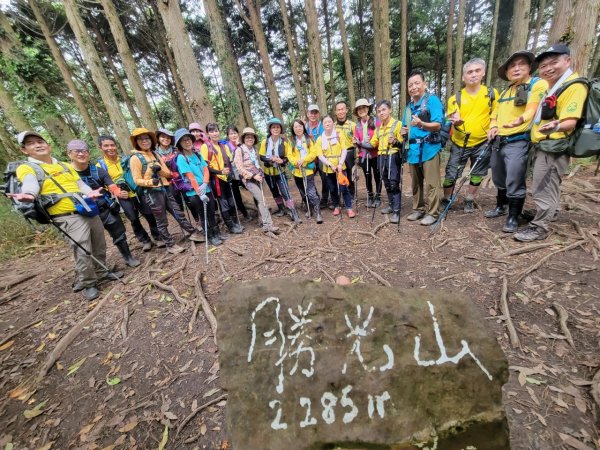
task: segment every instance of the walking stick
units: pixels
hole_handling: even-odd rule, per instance
[[[301,171],[303,179],[303,182],[305,197],[306,202],[308,211],[308,217],[310,220],[311,216],[310,204],[309,202],[307,190],[307,182],[306,171],[304,167],[301,167]]]
[[[206,199],[205,201],[201,196],[201,201],[203,202],[204,218],[205,241],[205,254],[206,262],[208,265],[209,261],[208,244],[208,240],[207,209],[207,204],[209,200],[209,199],[205,194],[204,196]]]
[[[403,175],[404,159],[406,148],[406,139],[403,139],[401,148],[400,152],[399,183],[399,189],[400,193],[399,198],[399,218],[397,228],[398,233],[400,233],[400,229],[402,200]]]
[[[292,206],[289,209],[295,213],[296,217],[300,218],[299,217],[296,210],[294,205],[293,204],[293,200],[289,191],[289,187],[287,183],[287,179],[283,174],[279,165],[277,163],[276,167],[278,171],[281,182],[285,190],[284,195],[285,196],[287,201],[289,201]]]
[[[228,178],[228,184],[231,192],[231,196],[233,200],[234,208],[236,213],[236,217],[238,224],[240,224],[240,220],[239,215],[237,204],[233,190],[232,183],[233,182],[229,181],[229,176]]]

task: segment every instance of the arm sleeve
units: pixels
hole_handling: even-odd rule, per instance
[[[32,195],[36,198],[39,194],[40,190],[40,186],[35,175],[32,173],[25,173],[22,177],[18,177],[22,183],[21,190],[23,193]]]
[[[172,178],[172,174],[168,167],[166,165],[165,161],[161,158],[159,156],[158,161],[161,166],[161,169],[158,174],[168,179]]]
[[[339,159],[338,164],[342,164],[342,166],[345,162],[347,154],[347,149],[343,149],[341,153],[340,160]]]
[[[296,166],[298,162],[300,156],[300,152],[295,152],[292,146],[287,146],[286,149],[286,157],[289,162],[290,163],[294,166]]]
[[[547,87],[547,83],[543,80],[539,79],[541,80],[536,81],[532,87],[532,89],[528,99],[525,112],[521,115],[525,122],[529,122],[534,117],[540,102],[543,97]]]
[[[441,125],[444,119],[444,115],[443,106],[441,102],[437,96],[431,96],[429,100],[428,106],[430,111],[431,116],[430,121],[431,123],[435,122]]]
[[[85,196],[94,190],[86,184],[83,180],[79,179],[76,182],[79,189]]]
[[[195,177],[192,172],[186,172],[185,175],[186,177],[190,182],[195,192],[199,192],[199,186],[197,181]]]
[[[106,170],[105,171],[102,167],[98,167],[98,174],[101,184],[105,187],[110,190],[110,186],[115,184],[114,182]]]

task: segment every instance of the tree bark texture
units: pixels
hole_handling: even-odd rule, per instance
[[[382,34],[380,29],[381,21],[381,8],[378,0],[373,0],[372,3],[373,25],[373,47],[374,55],[373,60],[374,86],[374,90],[376,101],[384,98],[383,89],[382,69],[381,50],[381,38]]]
[[[349,47],[343,8],[342,7],[342,0],[336,0],[337,13],[339,22],[340,36],[341,36],[344,61],[345,74],[348,93],[349,108],[352,112],[355,104],[355,91],[353,74]]]
[[[546,0],[540,0],[537,13],[534,33],[533,38],[532,51],[535,52],[537,51],[539,38],[540,33],[543,22],[546,6]]]
[[[284,29],[289,56],[291,72],[299,110],[303,115],[306,110],[306,103],[305,105],[301,80],[300,67],[292,30],[290,23],[287,6],[285,0],[279,0],[279,4],[283,21]]]
[[[407,91],[407,63],[408,29],[408,0],[401,0],[401,18],[400,41],[400,85],[399,102],[398,115],[402,114],[408,98]]]
[[[511,47],[511,53],[528,48],[527,45],[527,41],[529,26],[529,21],[531,6],[531,0],[515,0],[513,11]]]
[[[446,40],[446,102],[453,94],[453,57],[453,33],[455,10],[455,0],[450,0],[449,5],[448,22]],[[498,2],[501,0],[495,0]]]
[[[494,59],[495,53],[498,24],[499,8],[501,0],[494,0],[494,9],[492,27],[492,32],[490,46],[488,61],[486,76],[486,85],[491,87],[492,83],[492,78],[494,71],[492,68],[494,67]]]
[[[317,12],[315,0],[306,0],[305,5],[308,39],[308,50],[312,59],[311,66],[311,79],[314,84],[313,88],[315,95],[315,100],[323,115],[327,111],[327,107],[325,85],[323,71],[323,62]]]
[[[600,0],[578,0],[574,18],[574,24],[576,24],[577,30],[573,37],[570,48],[571,49],[572,65],[574,69],[582,76],[587,76],[591,63],[594,45],[596,38],[596,28],[598,21],[598,17],[600,10]]]
[[[391,100],[392,95],[391,74],[391,62],[390,49],[391,45],[390,41],[389,26],[390,19],[389,14],[389,0],[373,0],[374,13],[375,15],[375,4],[377,4],[377,20],[374,19],[374,32],[379,35],[376,41],[379,45],[374,50],[379,52],[379,57],[375,59],[379,61],[379,66],[381,85],[381,95],[380,99],[386,99]],[[376,64],[375,70],[378,69]]]
[[[145,89],[138,71],[137,65],[134,59],[129,45],[127,41],[125,32],[113,0],[100,0],[112,33],[130,87],[137,106],[140,112],[141,120],[145,128],[155,129],[156,125],[155,119],[147,97]]]
[[[455,52],[454,73],[454,90],[456,91],[460,89],[462,85],[462,76],[463,54],[464,48],[465,28],[464,26],[465,22],[466,0],[458,0],[458,9],[457,26]]]
[[[189,101],[189,106],[194,120],[206,123],[215,121],[215,115],[196,59],[185,25],[178,0],[158,0],[159,9],[166,31],[168,41],[172,49],[176,66]]]
[[[116,137],[121,145],[124,151],[129,152],[131,146],[129,140],[129,131],[127,123],[121,111],[120,106],[105,72],[98,54],[83,22],[77,8],[76,0],[66,0],[63,2],[65,9],[67,19],[74,33],[89,67],[94,81],[109,115],[112,124],[116,133]]]
[[[322,0],[322,6],[325,25],[325,31],[327,50],[327,55],[329,75],[329,105],[332,111],[334,107],[336,101],[335,94],[335,77],[333,67],[333,57],[331,41],[331,31],[328,8],[327,4],[327,0]]]
[[[570,43],[572,39],[573,11],[574,13],[575,0],[556,0],[554,12],[548,40],[548,46],[558,42],[563,42]]]
[[[20,107],[14,102],[14,98],[12,94],[6,90],[3,82],[0,82],[0,108],[10,122],[15,127],[18,132],[26,130],[32,130],[33,128],[29,121],[22,112]]]

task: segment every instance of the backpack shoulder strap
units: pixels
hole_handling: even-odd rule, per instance
[[[89,165],[90,169],[90,173],[91,177],[97,181],[99,181],[99,177],[98,168],[94,165],[91,164]]]
[[[420,112],[425,112],[427,109],[427,103],[429,99],[430,95],[429,92],[425,92],[421,101],[420,110]]]
[[[455,101],[459,109],[460,109],[461,103],[461,95],[462,89],[460,89],[456,92],[455,97]]]
[[[98,162],[99,166],[103,168],[104,170],[108,172],[108,168],[106,163],[104,159],[102,158],[98,160]]]
[[[36,178],[41,187],[41,185],[46,178],[46,175],[41,166],[36,163],[34,163],[30,161],[23,161],[22,164],[26,165],[32,169],[34,170]]]
[[[493,103],[495,99],[495,91],[493,87],[491,86],[487,86],[488,92],[488,103],[490,111],[490,115],[492,114],[493,110]]]
[[[590,86],[590,82],[587,78],[583,77],[580,77],[575,79],[567,81],[556,91],[554,95],[555,95],[557,99],[559,96],[571,86],[578,83],[585,85],[588,89],[589,91]]]

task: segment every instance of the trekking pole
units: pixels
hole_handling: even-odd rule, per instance
[[[362,158],[366,159],[366,165],[365,178],[366,183],[371,180],[370,179],[369,164],[369,159],[366,148],[365,150],[364,148],[364,157]],[[368,201],[367,199],[366,208],[368,212]],[[375,195],[374,192],[372,195],[374,196]],[[366,194],[369,196],[369,193]],[[373,201],[374,199],[374,197],[373,196]]]
[[[351,170],[351,178],[353,178],[354,186],[354,198],[355,208],[358,209],[358,167],[359,163],[358,154],[358,149],[357,145],[354,145],[355,159],[354,167]],[[353,177],[353,171],[356,175],[356,177]]]
[[[240,221],[238,209],[237,204],[233,190],[232,183],[233,182],[229,181],[229,176],[228,178],[228,184],[231,191],[234,207],[238,224],[240,223]]]
[[[91,252],[87,250],[78,242],[73,238],[64,230],[49,216],[48,217],[50,223],[57,229],[77,247],[81,250],[97,264],[102,268],[108,273],[112,272],[108,267],[97,259]],[[119,278],[118,281],[125,285],[124,279]]]
[[[403,140],[400,152],[400,156],[399,179],[399,192],[400,190],[399,199],[399,212],[398,210],[399,218],[397,228],[398,233],[400,233],[400,229],[402,200],[403,175],[404,160],[404,156],[406,148],[406,139]]]
[[[306,171],[304,167],[301,167],[301,171],[303,179],[303,183],[305,196],[305,200],[307,205],[308,213],[308,217],[310,220],[311,216],[310,204],[309,202],[307,190],[307,182]]]
[[[284,189],[285,190],[284,195],[284,196],[288,198],[286,200],[290,202],[291,206],[290,210],[294,212],[297,217],[299,218],[299,217],[295,208],[295,206],[293,206],[293,200],[290,193],[288,184],[287,183],[287,179],[283,174],[279,165],[277,164],[276,166],[278,171],[281,182]]]
[[[437,229],[447,214],[449,210],[459,193],[468,178],[470,178],[471,174],[477,166],[483,159],[488,150],[493,142],[498,142],[495,140],[487,143],[480,152],[477,158],[466,175],[462,177],[459,183],[458,189],[454,190],[450,198],[448,203],[436,221],[431,226],[431,234],[435,233]]]
[[[206,201],[201,198],[202,203],[203,201],[204,219],[205,243],[205,253],[206,261],[207,265],[209,263],[208,242],[208,232],[207,211],[207,204],[209,200],[205,193],[204,197],[206,197]]]
[[[465,151],[467,147],[468,141],[470,137],[471,133],[470,132],[466,132],[462,147],[461,148],[460,157],[459,161],[463,159]],[[458,168],[457,174],[454,180],[454,184],[458,180],[461,175],[462,177],[462,172],[463,172],[467,162],[467,160],[465,160],[464,164]],[[452,191],[451,196],[454,194],[455,184],[452,187]],[[472,167],[471,170],[472,172]]]
[[[380,192],[382,181],[383,183],[382,176],[382,172],[383,164],[379,161],[381,161],[381,156],[383,155],[379,155],[377,163],[380,174],[380,179],[378,184],[376,184],[376,192]],[[374,220],[375,214],[377,208],[378,207],[374,206],[370,223],[372,225]]]

